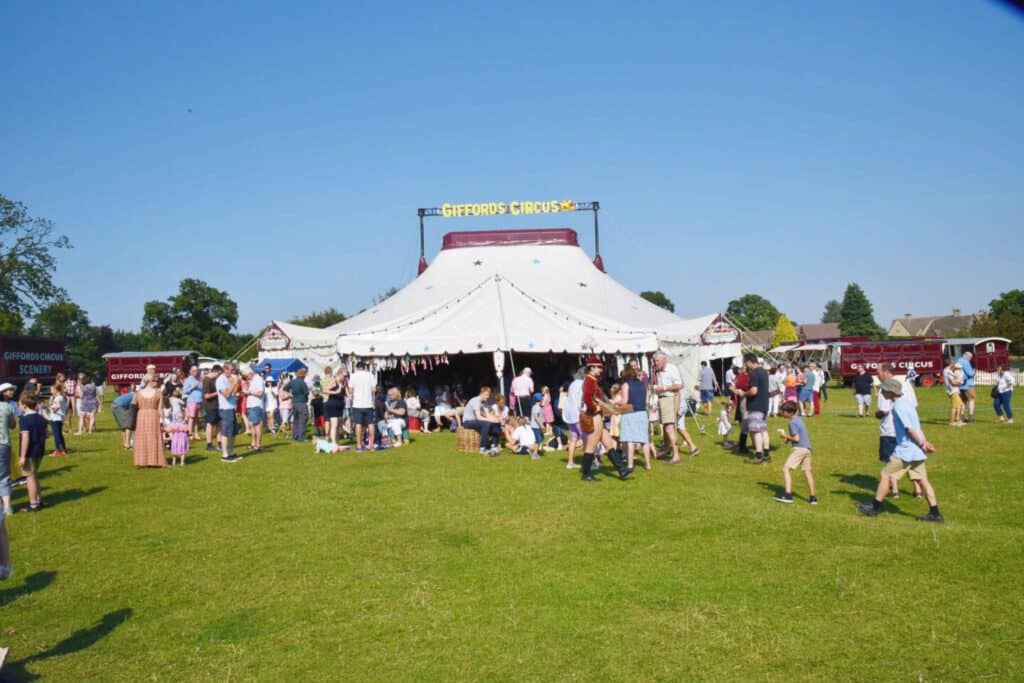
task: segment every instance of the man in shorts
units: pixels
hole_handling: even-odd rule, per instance
[[[883,463],[888,463],[895,452],[896,442],[894,419],[892,412],[894,403],[879,392],[876,404],[877,408],[875,414],[876,418],[880,421],[879,458]],[[880,363],[878,371],[879,380],[884,381],[894,377],[894,368],[889,362]],[[891,479],[891,496],[895,499],[899,498],[898,478]],[[914,498],[921,498],[923,494],[919,482],[914,480]]]
[[[710,416],[714,397],[718,390],[718,383],[714,372],[709,366],[708,361],[701,361],[699,390],[700,394],[700,401],[706,415]]]
[[[867,416],[870,411],[873,380],[862,365],[857,367],[857,373],[853,379],[853,386],[855,398],[857,406],[857,416],[858,418]]]
[[[964,405],[963,412],[962,421],[968,423],[973,422],[974,418],[976,397],[975,388],[975,371],[973,367],[973,353],[965,350],[958,362],[963,374],[963,382],[960,388],[960,394]]]
[[[200,423],[203,402],[202,391],[202,383],[199,377],[199,367],[194,365],[189,368],[189,374],[184,380],[182,389],[186,402],[186,414],[189,430],[189,439],[194,440],[200,440]]]
[[[680,459],[676,427],[683,384],[682,377],[678,367],[668,362],[668,356],[659,350],[653,357],[653,362],[655,373],[655,384],[651,389],[658,396],[658,413],[664,436],[663,450],[666,446],[671,449],[671,455],[670,464],[680,464]]]
[[[946,392],[950,400],[950,426],[959,427],[964,425],[963,418],[963,410],[964,406],[960,390],[963,383],[963,376],[961,367],[954,358],[950,357],[943,371],[943,384]]]
[[[218,394],[216,386],[216,382],[222,371],[222,367],[218,364],[211,367],[201,381],[206,444],[206,451],[216,452],[220,449],[212,444],[215,438],[219,441],[220,414],[218,406]]]
[[[880,392],[885,398],[893,402],[892,412],[896,436],[896,446],[892,456],[883,468],[875,495],[871,503],[857,503],[856,508],[866,516],[877,516],[893,479],[898,480],[907,473],[912,481],[919,482],[929,505],[929,514],[918,517],[918,521],[931,522],[944,522],[938,507],[935,492],[927,477],[926,462],[928,454],[936,452],[934,447],[925,437],[914,405],[903,394],[903,384],[891,376],[880,384]]]
[[[223,371],[217,378],[215,383],[220,421],[221,440],[220,440],[222,451],[221,461],[227,463],[233,463],[243,459],[235,453],[235,418],[237,410],[237,397],[240,386],[239,378],[234,374],[235,370],[234,363],[224,363]]]
[[[763,464],[771,461],[769,450],[770,445],[767,430],[767,417],[770,397],[768,373],[760,365],[756,355],[747,352],[744,356],[744,362],[749,378],[749,389],[735,389],[738,398],[746,398],[746,413],[744,419],[744,426],[751,438],[754,449],[754,455],[745,461],[749,464]]]
[[[356,451],[373,450],[375,446],[374,392],[376,385],[376,377],[369,372],[367,363],[358,363],[349,380],[349,389],[351,393],[350,407],[350,415],[354,429],[356,441]],[[367,437],[367,441],[364,445],[364,433]]]

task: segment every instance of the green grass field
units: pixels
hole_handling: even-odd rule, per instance
[[[716,436],[697,436],[703,454],[676,467],[660,464],[624,483],[605,472],[600,483],[586,486],[564,468],[564,454],[551,453],[538,463],[515,455],[492,459],[455,452],[451,434],[420,436],[407,448],[371,454],[314,455],[309,446],[270,439],[270,451],[229,466],[196,450],[185,469],[136,471],[119,445],[108,410],[101,413],[101,434],[70,439],[71,456],[44,461],[42,472],[48,510],[8,518],[16,577],[0,587],[0,644],[12,647],[3,675],[10,680],[434,680],[1018,680],[1024,677],[1024,458],[1020,425],[998,426],[986,397],[974,425],[954,430],[944,426],[942,391],[919,389],[927,435],[939,449],[928,465],[947,522],[942,526],[916,522],[927,506],[906,494],[873,520],[856,514],[852,503],[869,498],[879,475],[876,420],[855,419],[851,393],[833,388],[826,415],[809,421],[820,505],[808,506],[801,475],[796,478],[797,503],[789,507],[771,501],[781,484],[779,452],[769,467],[750,466],[715,445]],[[25,490],[17,489],[15,506],[25,505]]]

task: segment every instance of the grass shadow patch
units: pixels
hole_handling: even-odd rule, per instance
[[[54,571],[42,571],[36,572],[26,577],[24,583],[20,586],[0,592],[0,607],[6,606],[20,597],[34,593],[43,589],[50,585],[58,573]]]

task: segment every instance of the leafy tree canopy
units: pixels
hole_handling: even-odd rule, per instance
[[[66,235],[55,234],[53,223],[47,219],[31,217],[23,203],[13,201],[0,194],[0,311],[13,312],[23,317],[30,317],[50,302],[65,296],[65,291],[55,284],[53,277],[56,267],[55,251],[72,247]],[[10,325],[13,320],[7,319],[5,324]]]
[[[28,331],[32,335],[65,340],[72,370],[100,371],[103,365],[99,344],[99,328],[91,326],[87,312],[78,305],[66,299],[61,299],[43,308],[35,317]]]
[[[781,313],[770,301],[756,294],[746,294],[729,302],[726,312],[726,316],[743,328],[749,330],[756,330],[773,329]]]
[[[1019,289],[1015,289],[1000,294],[998,298],[991,301],[989,305],[991,314],[997,316],[1008,313],[1024,319],[1024,290]]]
[[[237,324],[237,305],[225,291],[217,289],[200,280],[188,278],[181,281],[178,294],[169,297],[167,301],[150,301],[145,304],[141,333],[148,346],[156,345],[160,349],[196,350],[202,355],[228,357],[239,349],[237,337],[231,333]]]
[[[673,302],[661,291],[640,291],[640,296],[653,304],[674,313],[675,309]]]
[[[291,320],[290,322],[297,325],[318,328],[325,328],[345,320],[346,318],[345,314],[337,310],[333,306],[320,311],[315,311]]]

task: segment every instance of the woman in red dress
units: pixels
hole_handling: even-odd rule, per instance
[[[628,468],[625,460],[610,435],[605,432],[602,410],[597,401],[604,398],[603,393],[598,383],[599,378],[603,372],[603,362],[595,355],[587,359],[582,398],[584,412],[581,416],[580,425],[585,437],[585,444],[581,475],[583,481],[597,481],[591,470],[598,444],[604,443],[609,457],[618,472],[621,479],[626,479],[631,472]],[[586,425],[588,416],[592,424]]]

